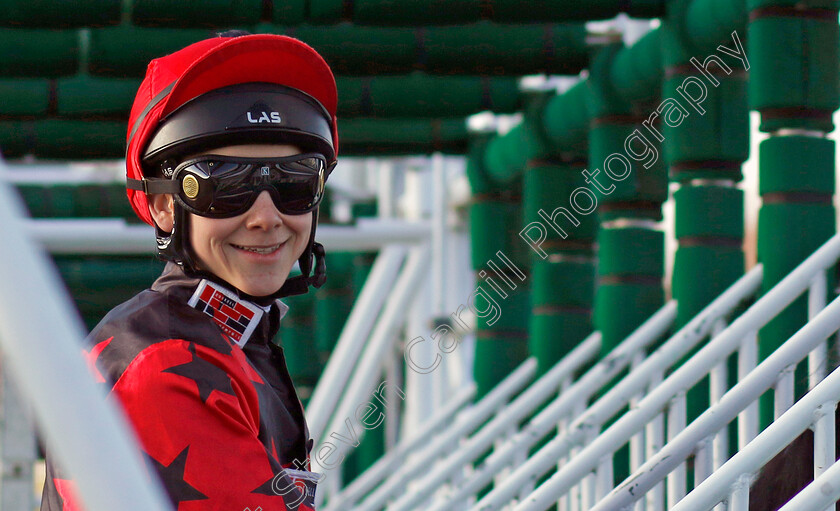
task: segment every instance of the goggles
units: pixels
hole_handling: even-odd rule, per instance
[[[308,213],[316,208],[323,196],[327,165],[324,155],[313,153],[277,158],[244,158],[213,155],[206,155],[183,162],[174,169],[171,179],[146,178],[142,180],[128,179],[128,188],[143,191],[148,194],[172,194],[175,200],[188,211],[199,216],[214,218],[227,218],[245,213],[253,204],[263,190],[268,191],[277,209],[283,214],[296,215]]]

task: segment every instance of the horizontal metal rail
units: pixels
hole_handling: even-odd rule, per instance
[[[672,301],[664,306],[623,341],[606,357],[600,361],[565,390],[512,437],[495,448],[493,453],[465,480],[459,482],[447,499],[430,509],[436,511],[446,509],[449,503],[458,501],[473,495],[486,486],[501,470],[510,465],[510,460],[517,454],[527,451],[543,438],[566,417],[570,423],[574,417],[574,409],[583,410],[590,399],[633,360],[634,355],[651,345],[670,329],[676,317],[676,303]],[[420,483],[414,492],[432,489],[441,477],[436,472],[453,468],[459,459],[452,459],[447,465],[434,469],[436,477],[430,477],[426,484]],[[528,411],[536,410],[542,401],[535,402],[525,395],[522,402],[529,404]],[[471,462],[478,456],[469,458],[466,462]],[[565,357],[558,365],[566,362]]]
[[[466,466],[482,455],[498,439],[525,418],[550,397],[558,392],[563,381],[570,377],[588,362],[595,359],[600,350],[601,342],[601,334],[597,332],[590,335],[578,346],[538,380],[532,384],[488,423],[461,445],[456,452],[450,454],[437,466],[411,488],[405,495],[392,505],[388,507],[389,511],[413,509],[427,499],[429,495]]]
[[[525,361],[472,407],[464,410],[446,430],[433,438],[431,443],[425,447],[413,457],[409,458],[393,475],[386,480],[360,504],[353,507],[354,511],[375,510],[381,509],[387,501],[406,489],[406,485],[420,474],[427,472],[429,467],[437,460],[446,457],[461,439],[473,432],[507,404],[512,396],[524,388],[536,373],[537,361],[532,357]]]
[[[120,219],[29,219],[24,222],[27,232],[51,254],[152,254],[155,250],[155,239],[152,227],[145,225],[131,225]],[[428,241],[432,233],[428,222],[420,221],[380,220],[369,220],[359,219],[355,226],[318,225],[317,240],[322,243],[328,251],[359,251],[376,250],[391,244],[416,244]]]
[[[672,374],[660,385],[639,402],[638,406],[625,414],[587,446],[572,460],[516,507],[515,511],[544,510],[555,502],[580,480],[597,467],[599,460],[611,455],[634,434],[665,409],[669,401],[679,393],[691,388],[717,364],[722,361],[738,348],[742,339],[757,331],[783,310],[808,288],[816,274],[825,270],[836,262],[840,253],[840,235],[835,235],[753,305],[727,328]],[[544,447],[543,451],[557,450],[555,443],[569,442],[561,437]],[[660,353],[661,349],[650,357],[642,366],[655,360]],[[616,391],[625,385],[619,385]],[[532,460],[542,454],[538,453]]]
[[[776,383],[782,371],[806,358],[812,350],[840,328],[840,298],[838,298],[726,393],[719,403],[709,408],[641,467],[607,497],[601,500],[593,510],[602,511],[625,508],[633,503],[666,477],[668,473],[693,453],[704,439],[724,429],[742,411]],[[840,374],[836,374],[818,391],[819,385],[809,393],[750,443],[732,459],[711,475],[692,492],[673,507],[674,510],[688,510],[709,509],[726,498],[732,483],[743,474],[751,474],[770,459],[814,421],[813,411],[826,404],[832,413],[837,398],[840,394]],[[784,416],[788,419],[779,426]]]
[[[398,245],[387,247],[379,253],[341,333],[334,349],[319,379],[306,409],[307,421],[311,437],[318,439],[322,435],[332,412],[340,399],[370,332],[389,294],[389,290],[397,276],[406,254],[407,249]]]
[[[393,334],[403,322],[410,304],[415,295],[415,291],[427,273],[429,258],[429,246],[423,245],[412,249],[378,320],[369,340],[364,346],[358,362],[353,368],[353,374],[347,381],[347,387],[341,398],[337,403],[326,428],[320,436],[314,436],[317,447],[312,451],[318,453],[327,436],[339,432],[344,432],[348,422],[356,417],[355,412],[359,406],[369,401],[379,380],[386,355],[399,337]],[[346,442],[338,442],[330,457],[334,459],[341,458],[347,453],[349,446]],[[312,463],[312,471],[322,473],[330,468],[321,465],[317,456]],[[360,428],[358,440],[364,435],[365,428]]]
[[[424,422],[420,430],[413,437],[403,440],[335,496],[331,497],[324,511],[335,511],[350,508],[403,463],[411,455],[427,445],[433,436],[451,423],[455,415],[467,406],[476,394],[477,388],[476,383],[471,383],[447,402],[444,407],[430,419]]]
[[[471,511],[499,510],[519,495],[521,488],[537,479],[555,466],[558,461],[568,456],[574,448],[583,448],[557,472],[568,474],[570,470],[577,471],[583,461],[588,468],[582,472],[574,472],[574,479],[567,480],[570,485],[577,484],[603,460],[612,451],[600,453],[594,457],[584,459],[593,444],[601,440],[597,435],[601,426],[648,387],[653,387],[652,383],[660,381],[667,369],[677,362],[712,331],[719,319],[730,313],[739,304],[756,293],[760,286],[762,277],[762,269],[760,264],[736,282],[654,352],[592,405],[567,428],[550,441],[475,505]],[[665,386],[661,383],[655,386],[655,391]]]

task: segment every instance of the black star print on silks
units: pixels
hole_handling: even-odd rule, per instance
[[[209,498],[187,483],[184,479],[184,474],[187,458],[189,446],[187,446],[168,466],[164,466],[152,457],[147,455],[147,459],[152,467],[156,470],[168,494],[177,508],[179,503],[185,501],[203,500]]]
[[[187,363],[171,367],[162,371],[186,377],[195,381],[198,387],[199,395],[202,401],[206,402],[213,390],[215,390],[235,396],[232,386],[230,378],[225,371],[210,362],[203,359],[197,355],[194,343],[190,343],[188,350],[192,355],[192,360]]]

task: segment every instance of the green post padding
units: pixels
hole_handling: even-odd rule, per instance
[[[566,233],[566,240],[593,244],[597,230],[597,216],[593,214],[580,214],[573,209],[570,203],[570,198],[577,188],[587,186],[581,172],[584,167],[580,164],[572,164],[540,162],[530,162],[523,177],[523,192],[524,218],[523,228],[533,222],[539,222],[546,231],[546,241],[541,248],[547,253],[556,252],[556,244],[563,240],[562,235],[555,230],[556,225]],[[540,216],[540,209],[550,218],[556,209],[561,207],[566,209],[580,225],[576,225],[561,212],[555,218],[555,225],[550,225],[544,216]],[[562,248],[566,252],[584,251],[589,252],[592,248],[578,243],[577,250],[567,244]]]
[[[57,114],[61,116],[109,116],[127,120],[129,112],[140,84],[140,79],[101,78],[84,75],[58,79],[56,86],[56,100]]]
[[[407,76],[347,77],[337,77],[337,85],[339,92],[339,115],[346,117],[371,116],[380,117],[451,117],[458,114],[467,115],[490,109],[495,113],[511,113],[521,106],[516,78],[465,76],[433,76],[421,73],[413,73]]]
[[[838,50],[838,35],[839,29],[836,16],[832,19],[816,19],[804,17],[767,17],[756,19],[749,24],[747,51],[751,63],[749,89],[750,107],[762,113],[762,131],[770,131],[784,127],[815,129],[829,131],[833,129],[832,112],[837,109],[840,96],[840,56]],[[837,2],[829,2],[835,10]]]
[[[745,34],[748,17],[746,2],[742,1],[722,0],[693,0],[690,5],[684,20],[684,26],[685,36],[692,42],[692,46],[703,52],[708,53],[715,50],[718,44],[727,41],[731,42],[731,31],[736,31],[740,34]],[[744,42],[745,37],[740,38]]]
[[[164,264],[151,255],[145,256],[100,256],[92,255],[76,256],[63,255],[52,257],[76,306],[88,329],[92,329],[111,309],[143,290],[149,288],[162,271]]]
[[[809,192],[833,195],[835,183],[834,174],[829,170],[834,168],[835,154],[835,142],[829,139],[799,136],[771,137],[760,143],[761,165],[759,191],[761,195],[780,192]]]
[[[663,89],[663,98],[671,98],[678,101],[688,114],[676,127],[658,120],[664,140],[665,156],[668,163],[712,161],[717,162],[731,162],[738,167],[738,171],[728,170],[703,169],[702,173],[686,173],[672,169],[673,179],[683,181],[701,177],[711,179],[716,177],[740,180],[740,163],[748,159],[750,136],[747,97],[747,79],[745,74],[734,75],[738,70],[730,67],[733,73],[732,77],[713,75],[720,85],[716,85],[693,68],[694,73],[674,76],[666,80]],[[705,112],[701,114],[677,91],[678,87],[695,97],[706,96],[697,106]]]
[[[568,261],[561,258],[552,257],[547,260],[536,260],[532,263],[531,316],[529,326],[529,353],[537,358],[539,366],[539,373],[543,373],[575,347],[592,331],[592,310],[595,292],[595,276],[596,266],[594,262],[582,262]]]
[[[496,252],[500,250],[518,266],[523,269],[528,267],[529,251],[528,245],[520,238],[518,234],[522,227],[522,218],[521,203],[490,199],[479,201],[474,200],[469,209],[469,219],[472,249],[471,258],[473,268],[483,268],[487,261],[491,259],[496,260]]]
[[[321,288],[314,292],[315,298],[315,317],[319,319],[314,323],[314,333],[320,362],[325,364],[336,343],[352,307],[354,300],[353,276],[355,253],[341,252],[331,252],[326,254],[327,281]]]
[[[272,21],[277,24],[290,26],[297,25],[306,21],[307,7],[311,6],[311,2],[304,0],[286,0],[278,2],[272,2]]]
[[[627,122],[601,123],[591,127],[589,138],[589,153],[590,171],[601,170],[597,181],[608,190],[611,185],[615,186],[615,190],[609,193],[600,192],[593,184],[589,186],[597,195],[600,202],[606,204],[634,201],[642,201],[662,204],[667,199],[668,181],[661,146],[656,140],[639,130],[640,126],[632,121]],[[648,213],[652,218],[658,220],[662,215],[658,207]],[[633,157],[627,149],[628,139],[633,154],[648,156]]]
[[[682,187],[674,193],[675,207],[675,235],[678,240],[685,237],[710,237],[725,238],[733,240],[742,240],[744,233],[744,194],[742,190],[730,187],[709,185],[711,186],[702,186]]]
[[[0,79],[0,116],[42,116],[47,114],[50,101],[50,81],[46,79],[32,78],[34,79]]]
[[[400,154],[439,151],[463,152],[466,148],[467,136],[467,127],[463,118],[429,119],[385,119],[366,118],[362,119],[344,119],[339,124],[339,136],[342,152],[357,154],[395,153]]]
[[[274,341],[282,347],[290,374],[300,397],[302,401],[310,396],[322,369],[318,355],[315,337],[315,297],[313,293],[287,297],[282,300],[289,306],[289,311],[282,320],[278,334]]]
[[[128,78],[142,78],[150,61],[154,59],[174,52],[195,42],[214,36],[214,32],[209,30],[165,28],[143,28],[129,25],[91,30],[88,55],[90,73],[98,75]]]
[[[677,326],[683,326],[712,301],[744,274],[744,254],[740,246],[733,247],[719,246],[704,246],[683,246],[678,248],[675,255],[672,283],[672,291],[674,298],[678,300]]]
[[[505,136],[492,139],[488,146],[484,163],[489,174],[493,180],[499,183],[508,183],[516,178],[529,161],[546,155],[548,151],[546,145],[532,126],[524,122],[510,130]]]
[[[473,373],[477,388],[476,399],[480,399],[495,387],[528,357],[528,345],[525,325],[517,337],[506,333],[495,333],[491,331],[478,332],[475,351],[475,360],[473,368]]]
[[[0,26],[19,28],[59,28],[113,25],[119,23],[121,14],[121,0],[83,0],[67,1],[45,0],[4,0],[0,14]]]
[[[609,283],[601,282],[598,288],[596,296],[594,314],[594,326],[602,335],[602,346],[601,355],[605,356],[664,304],[664,292],[661,284]]]
[[[53,119],[45,119],[33,121],[0,121],[0,147],[5,157],[19,157],[29,153],[46,158],[69,159],[78,160],[90,158],[118,158],[125,155],[125,123],[117,121],[84,121]]]
[[[50,78],[75,74],[78,70],[80,58],[79,36],[77,31],[73,30],[6,29],[0,27],[0,77],[31,77]]]
[[[126,197],[124,184],[119,183],[110,184],[18,184],[17,188],[31,216],[35,218],[99,218],[106,217],[132,219],[134,214]]]
[[[551,147],[579,153],[585,153],[590,118],[586,103],[587,85],[586,81],[582,81],[572,87],[564,94],[555,96],[547,102],[543,116],[543,130],[552,145]]]
[[[620,228],[602,228],[598,239],[599,253],[598,268],[599,282],[595,302],[594,320],[595,326],[602,334],[602,354],[606,355],[637,327],[664,304],[664,293],[661,281],[664,274],[664,234],[660,231],[638,227]]]
[[[599,248],[599,272],[600,277],[626,275],[660,277],[664,274],[664,237],[662,232],[643,228],[602,228],[599,232],[598,244]]]
[[[629,48],[624,48],[616,54],[609,72],[615,92],[625,101],[634,103],[656,97],[661,87],[662,65],[661,45],[662,31],[657,29],[649,32]]]
[[[262,0],[204,0],[200,1],[164,0],[134,0],[131,15],[132,23],[141,26],[158,27],[162,26],[177,27],[228,27],[238,25],[256,24],[260,19],[262,8]]]

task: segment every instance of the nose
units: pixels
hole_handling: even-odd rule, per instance
[[[254,203],[246,214],[246,227],[249,229],[258,229],[267,230],[282,226],[284,223],[283,215],[277,209],[268,191],[263,190],[258,196]]]

